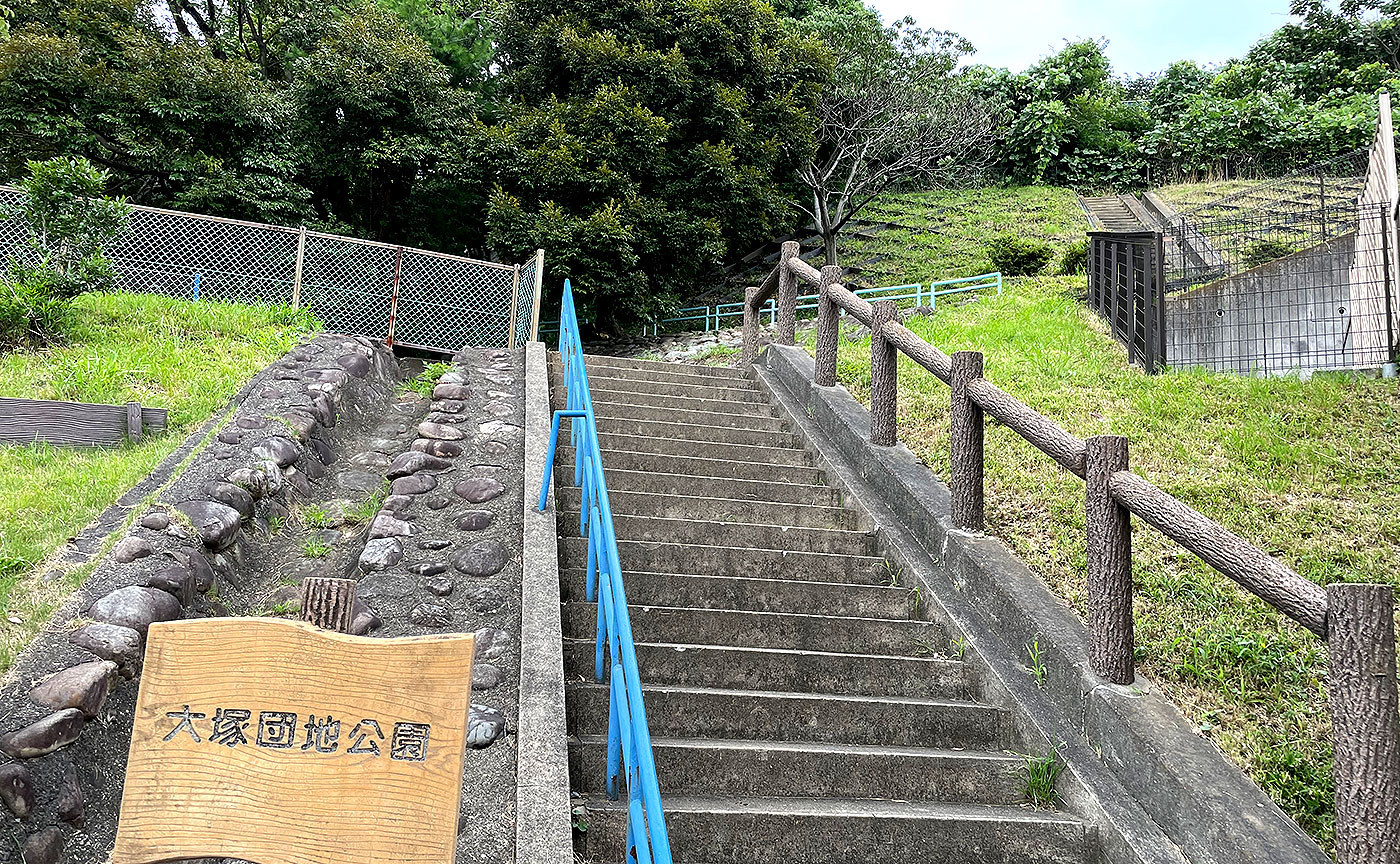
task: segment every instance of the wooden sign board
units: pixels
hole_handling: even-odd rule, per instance
[[[385,639],[347,636],[289,620],[228,618],[157,623],[149,630],[112,864],[136,864],[218,856],[265,864],[449,864],[454,861],[474,643],[471,634]]]

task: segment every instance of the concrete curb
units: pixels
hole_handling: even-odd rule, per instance
[[[516,861],[546,864],[565,864],[574,860],[572,838],[563,663],[563,643],[557,551],[556,504],[552,486],[545,511],[536,511],[538,483],[543,479],[551,422],[546,346],[533,341],[526,346],[525,377],[525,424],[522,605],[521,610],[521,670],[519,691],[516,838]]]
[[[1329,860],[1309,838],[1209,741],[1196,734],[1153,683],[1139,677],[1132,687],[1117,687],[1098,680],[1088,667],[1088,635],[1082,623],[1029,568],[996,539],[955,530],[951,524],[949,491],[903,445],[876,447],[869,443],[869,413],[841,387],[815,388],[813,361],[801,348],[769,346],[754,371],[826,467],[830,481],[866,510],[878,528],[883,554],[921,581],[932,617],[966,642],[965,661],[988,699],[1009,709],[1014,730],[1031,747],[1046,749],[1056,744],[1065,770],[1059,789],[1069,809],[1099,830],[1097,864],[1144,864],[1284,861],[1311,864]],[[1037,641],[1047,670],[1039,687],[1025,668],[1025,646]]]

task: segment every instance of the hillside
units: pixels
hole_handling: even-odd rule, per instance
[[[1274,553],[1312,581],[1400,581],[1400,494],[1393,484],[1393,467],[1400,459],[1400,392],[1395,383],[1354,376],[1317,376],[1307,382],[1176,371],[1150,378],[1126,363],[1125,352],[1081,301],[1083,276],[1007,279],[1005,293],[940,305],[937,315],[911,318],[908,326],[945,351],[983,350],[988,378],[1080,436],[1109,433],[1129,436],[1133,467],[1157,485]],[[1134,533],[1139,669],[1162,685],[1192,722],[1243,767],[1310,834],[1329,846],[1332,815],[1329,727],[1324,691],[1326,653],[1322,643],[1147,527],[1139,524]],[[1084,231],[1069,191],[1038,188],[892,196],[881,202],[884,214],[902,208],[906,222],[917,221],[909,202],[925,203],[929,228],[907,232],[907,242],[854,241],[844,255],[867,254],[880,243],[884,283],[976,272],[987,267],[982,245],[989,234],[1018,226],[1038,237],[1068,241]],[[990,531],[1014,548],[1072,608],[1084,615],[1083,485],[1005,428],[992,425],[987,432],[987,518]],[[900,437],[938,476],[948,476],[948,391],[931,376],[901,358]],[[862,400],[869,395],[869,340],[841,340],[839,379]]]

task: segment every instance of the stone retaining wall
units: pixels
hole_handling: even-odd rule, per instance
[[[400,367],[385,347],[366,339],[324,334],[290,352],[252,380],[217,434],[198,443],[185,471],[135,514],[85,582],[20,658],[0,692],[0,799],[10,841],[1,859],[37,864],[105,861],[114,841],[145,631],[155,621],[234,614],[295,615],[300,580],[315,575],[361,578],[353,632],[388,636],[471,630],[478,635],[478,663],[473,671],[474,701],[460,833],[459,861],[512,861],[515,785],[514,715],[518,674],[522,438],[520,352],[464,351],[431,400],[399,389]]]

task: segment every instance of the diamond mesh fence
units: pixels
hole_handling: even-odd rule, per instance
[[[507,347],[533,337],[532,316],[542,252],[520,267],[317,232],[137,206],[109,253],[120,290],[196,300],[301,306],[313,312],[328,330],[359,334],[431,349],[453,351],[469,345]],[[22,221],[2,215],[24,200],[21,190],[0,186],[0,254],[33,264],[28,231]]]

